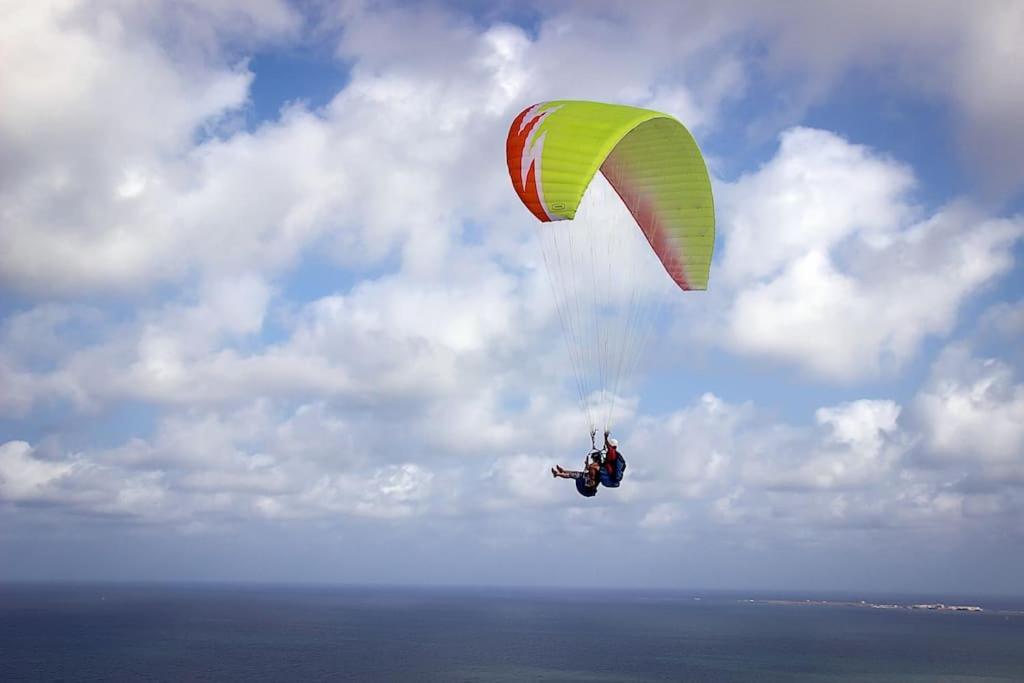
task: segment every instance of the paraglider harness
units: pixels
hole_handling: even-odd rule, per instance
[[[592,497],[596,495],[599,485],[611,488],[619,487],[626,468],[625,461],[620,453],[616,453],[616,457],[612,464],[607,461],[607,448],[598,448],[595,439],[597,430],[591,430],[592,448],[585,459],[583,473],[575,479],[577,491],[585,497]],[[589,477],[590,467],[596,456],[598,466],[598,477],[597,482]]]
[[[590,475],[591,458],[595,454],[600,454],[599,450],[592,450],[585,459],[582,473],[576,480],[576,487],[578,492],[585,497],[592,497],[596,495],[600,478],[600,473],[604,471],[603,463],[599,467],[599,477],[598,481],[594,481]]]

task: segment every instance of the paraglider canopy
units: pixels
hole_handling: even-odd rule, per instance
[[[599,169],[621,198],[670,276],[683,290],[704,290],[707,286],[715,233],[713,197],[705,162],[693,137],[677,119],[656,111],[620,105],[581,101],[550,101],[530,106],[514,118],[505,147],[511,181],[520,199],[539,221],[573,220],[584,193]]]
[[[524,109],[511,124],[506,144],[507,169],[518,197],[540,225],[540,243],[581,404],[592,432],[601,421],[606,429],[610,428],[620,387],[644,355],[645,346],[659,322],[661,307],[671,294],[707,288],[715,234],[712,191],[705,163],[691,134],[677,119],[656,111],[620,105],[561,100],[540,103]],[[663,277],[665,271],[677,287]]]

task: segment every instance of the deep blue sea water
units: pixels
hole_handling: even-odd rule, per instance
[[[875,610],[856,607],[783,605],[743,602],[741,598],[798,597],[773,595],[484,589],[430,589],[119,585],[53,585],[9,584],[0,586],[0,681],[111,681],[134,680],[191,681],[306,681],[329,680],[382,681],[955,681],[1024,680],[1024,613],[963,613]],[[1024,606],[960,598],[956,601],[1019,610]]]

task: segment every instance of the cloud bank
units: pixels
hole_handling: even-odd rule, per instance
[[[835,571],[824,556],[886,545],[909,563],[920,548],[1021,549],[1024,395],[1010,341],[1020,326],[1020,292],[1012,290],[1024,219],[1004,207],[1020,188],[1019,73],[990,66],[1018,49],[1010,38],[1023,15],[1016,3],[833,7],[799,3],[784,14],[758,5],[695,3],[679,8],[584,2],[538,8],[536,24],[435,5],[342,3],[305,16],[286,3],[108,5],[55,2],[3,7],[0,97],[0,285],[10,301],[0,312],[0,506],[10,521],[0,537],[13,550],[34,537],[56,546],[76,532],[102,547],[125,532],[166,537],[209,559],[219,539],[263,533],[280,544],[338,534],[378,541],[365,565],[348,564],[321,547],[325,577],[409,579],[383,566],[412,551],[437,575],[473,575],[497,582],[575,575],[588,558],[571,554],[555,538],[583,539],[609,517],[628,535],[635,584],[761,580],[735,568],[737,556],[783,567],[788,552],[814,560],[770,575],[778,582],[805,586]],[[574,465],[586,440],[533,225],[507,185],[502,144],[508,122],[526,103],[559,97],[603,99],[664,109],[680,117],[701,139],[776,140],[769,155],[715,181],[720,233],[710,293],[669,306],[675,332],[654,370],[620,397],[617,425],[629,458],[628,484],[587,503],[546,471],[553,464]],[[887,73],[880,87],[935,100],[951,112],[947,133],[963,147],[958,163],[981,170],[979,183],[937,203],[922,201],[920,172],[874,143],[804,124],[805,113],[830,99],[857,70]],[[318,44],[346,71],[345,85],[318,105],[283,99],[278,116],[250,123],[254,55]],[[672,382],[692,352],[793,374],[791,387],[706,385],[685,391]],[[783,403],[824,386],[842,395],[785,418],[766,394]],[[786,95],[780,107],[749,106],[765,84]],[[719,143],[704,148],[715,173],[721,157],[744,155]],[[26,559],[12,574],[28,575],[46,564]],[[272,562],[284,578],[302,571]],[[706,547],[705,561],[679,556]],[[594,552],[622,556],[602,540]],[[234,565],[210,558],[207,572]]]

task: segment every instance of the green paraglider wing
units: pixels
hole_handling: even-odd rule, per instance
[[[693,137],[677,119],[655,111],[619,105],[580,101],[549,101],[529,107],[515,118],[508,134],[506,149],[508,168],[514,188],[526,207],[541,221],[572,220],[586,190],[599,168],[619,195],[671,277],[683,290],[704,290],[707,286],[715,234],[713,197],[705,162]]]

